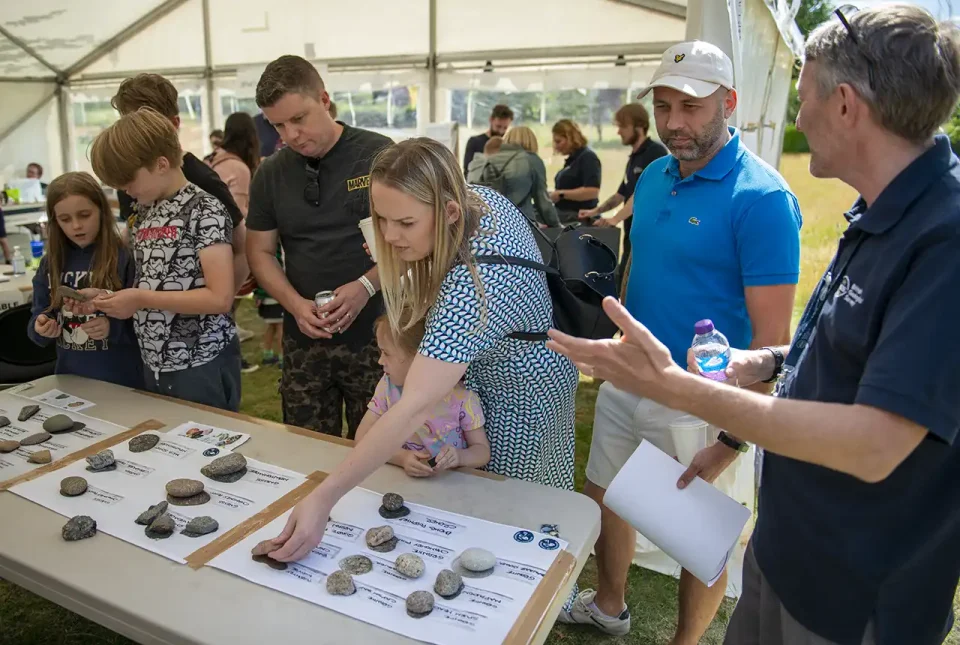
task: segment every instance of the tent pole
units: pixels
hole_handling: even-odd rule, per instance
[[[207,122],[208,128],[206,133],[207,137],[216,127],[217,117],[215,113],[215,107],[218,107],[218,101],[215,100],[215,88],[213,70],[213,63],[211,33],[210,8],[209,0],[202,0],[202,11],[204,44],[205,64],[204,74],[206,82],[206,90],[207,104],[204,109],[207,115]]]
[[[39,62],[58,76],[62,73],[60,70],[50,63],[24,41],[13,34],[0,24],[0,33],[21,50]]]
[[[434,124],[437,120],[436,115],[438,84],[437,55],[437,0],[429,0],[429,55],[428,59],[429,81],[429,122]]]
[[[0,143],[47,105],[46,104],[58,93],[56,88],[47,94],[33,107],[10,125],[0,133]]]
[[[63,82],[58,84],[56,95],[58,106],[58,119],[60,139],[62,169],[64,173],[73,170],[72,148],[70,134],[69,119],[70,115],[69,104],[70,97],[67,84]]]

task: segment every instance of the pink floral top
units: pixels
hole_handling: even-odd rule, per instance
[[[403,447],[409,450],[425,450],[435,457],[445,444],[461,449],[468,448],[464,433],[481,428],[484,424],[484,417],[480,401],[477,394],[464,388],[462,384],[458,384],[436,407],[433,413],[425,422],[424,426],[409,438]],[[391,381],[385,374],[379,382],[374,395],[367,408],[379,417],[383,415],[390,407],[400,400],[402,389]]]

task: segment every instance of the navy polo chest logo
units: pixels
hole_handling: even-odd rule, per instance
[[[838,287],[834,296],[836,300],[842,300],[852,307],[854,307],[863,303],[863,291],[861,287],[851,281],[847,274],[842,279]]]

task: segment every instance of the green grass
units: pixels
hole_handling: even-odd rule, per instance
[[[842,215],[856,197],[852,190],[838,182],[813,179],[807,171],[807,155],[785,155],[780,168],[797,195],[803,212],[801,275],[794,314],[795,322],[832,255],[845,224]],[[0,645],[85,645],[94,644],[117,645],[131,641],[0,579]],[[634,567],[629,574],[627,600],[633,618],[631,634],[617,639],[600,637],[596,631],[585,627],[556,626],[547,641],[548,645],[586,645],[600,641],[614,645],[666,645],[673,634],[677,612],[677,581],[669,577]],[[243,376],[243,399],[241,408],[244,413],[276,421],[282,420],[277,388],[280,369],[261,367],[258,371]],[[576,436],[576,488],[582,490],[593,422],[597,385],[589,378],[581,381],[577,397]],[[604,147],[597,150],[603,162],[603,196],[609,194],[619,182],[625,156],[624,150]],[[705,645],[720,645],[734,603],[727,599],[701,642]],[[250,301],[244,301],[238,311],[238,319],[242,327],[254,330],[259,338],[264,326],[257,317]],[[596,567],[591,557],[579,579],[581,587],[596,587]],[[259,364],[260,350],[255,339],[243,344],[244,357]],[[960,634],[955,629],[946,640],[946,645],[960,645]],[[960,613],[960,599],[954,605]]]

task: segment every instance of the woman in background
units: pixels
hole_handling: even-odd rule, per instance
[[[225,124],[222,143],[208,162],[228,187],[232,196],[243,214],[247,214],[249,203],[249,189],[251,178],[260,162],[259,140],[253,118],[244,112],[237,112],[228,117]]]
[[[587,147],[587,140],[577,125],[569,119],[561,119],[552,128],[554,152],[566,156],[564,167],[555,175],[555,189],[550,195],[550,199],[556,206],[561,222],[566,223],[578,221],[579,210],[597,207],[601,183],[601,162],[595,153]]]

